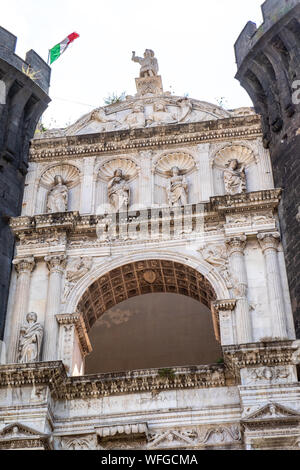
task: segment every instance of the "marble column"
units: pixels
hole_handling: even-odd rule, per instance
[[[11,326],[10,330],[11,332],[7,350],[8,352],[8,363],[18,363],[18,345],[20,329],[24,322],[27,314],[29,298],[31,274],[35,266],[35,262],[33,257],[30,257],[22,259],[16,259],[12,262],[17,272],[17,280],[16,289],[14,297],[14,305],[11,317]]]
[[[209,154],[210,144],[201,144],[197,146],[197,153],[199,157],[199,160],[197,164],[198,175],[199,197],[198,202],[209,201],[211,196],[213,195],[212,169],[209,158]]]
[[[246,238],[245,234],[240,236],[232,237],[226,241],[227,249],[230,260],[231,271],[233,283],[233,288],[236,301],[236,314],[235,312],[236,319],[237,341],[238,344],[244,344],[252,342],[252,326],[249,311],[249,305],[247,297],[248,282],[244,254],[244,249],[246,245]]]
[[[257,235],[261,247],[264,254],[266,270],[268,293],[269,303],[272,317],[273,337],[277,339],[284,339],[288,338],[286,320],[284,301],[282,287],[278,257],[278,248],[280,241],[280,235],[277,233],[273,233],[261,233]]]
[[[45,259],[49,271],[49,278],[47,302],[44,332],[43,361],[49,361],[56,360],[57,358],[58,325],[56,319],[56,315],[60,313],[62,283],[62,279],[66,264],[66,259],[65,255],[52,255],[45,257]]]
[[[140,167],[139,174],[139,204],[147,208],[151,207],[153,201],[152,198],[152,185],[154,184],[151,172],[152,158],[153,153],[150,149],[149,151],[143,151],[139,152]]]
[[[92,206],[94,190],[95,184],[96,184],[94,176],[94,171],[95,161],[96,157],[85,157],[83,165],[83,173],[81,179],[81,184],[80,207],[80,214],[92,214]]]

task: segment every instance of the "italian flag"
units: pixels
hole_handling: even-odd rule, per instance
[[[49,52],[49,56],[50,64],[51,64],[55,61],[65,52],[68,47],[73,41],[79,37],[79,36],[80,35],[75,32],[68,36],[61,42],[52,48]]]

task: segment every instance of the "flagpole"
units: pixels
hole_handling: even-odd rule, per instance
[[[48,50],[48,55],[47,64],[50,65],[50,50]]]

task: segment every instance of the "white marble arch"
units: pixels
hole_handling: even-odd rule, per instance
[[[259,152],[256,146],[252,146],[250,142],[244,141],[226,142],[211,148],[210,161],[211,169],[213,177],[213,191],[216,196],[225,194],[225,190],[223,174],[226,164],[230,158],[236,158],[241,162],[245,164],[246,170],[247,187],[246,188],[247,192],[257,191],[263,189],[268,189],[261,181],[260,174],[263,168],[259,169],[260,165],[262,167],[266,166],[265,158],[266,156],[264,152]],[[268,188],[273,185],[271,180],[271,185],[268,183]],[[224,154],[224,158],[222,158],[222,153]]]
[[[132,161],[136,168],[134,175],[129,179],[130,193],[130,198],[129,205],[131,206],[135,205],[139,203],[139,177],[141,170],[138,159],[136,154],[128,154],[124,155],[120,155],[110,156],[106,158],[98,158],[94,167],[94,174],[93,178],[95,190],[94,193],[93,209],[92,213],[102,213],[101,210],[102,207],[108,207],[109,203],[108,197],[107,188],[108,181],[101,176],[100,172],[102,167],[110,162],[115,160],[119,160],[120,162],[128,160]],[[122,170],[122,165],[120,165],[120,166]]]
[[[38,174],[37,183],[36,200],[34,205],[35,209],[33,213],[38,214],[46,213],[47,197],[49,190],[51,186],[47,184],[47,180],[43,181],[47,173],[51,173],[59,175],[62,175],[62,171],[70,175],[70,180],[65,182],[69,190],[68,205],[68,211],[79,211],[80,205],[80,189],[82,173],[80,168],[77,164],[67,161],[69,162],[53,163],[43,168],[39,175]]]
[[[118,256],[107,259],[88,273],[75,284],[68,296],[64,308],[64,313],[75,312],[80,301],[85,291],[99,278],[112,270],[133,262],[149,260],[163,260],[181,263],[194,269],[204,276],[214,289],[218,300],[229,299],[231,295],[224,280],[220,275],[215,268],[203,260],[199,259],[199,255],[193,255],[182,250],[181,252],[161,250],[154,250],[152,251],[146,251],[138,253],[132,253],[126,256]]]

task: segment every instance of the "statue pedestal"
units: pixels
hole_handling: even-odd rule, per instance
[[[155,94],[161,94],[163,93],[163,89],[161,76],[155,76],[151,77],[137,78],[135,79],[136,83],[136,86],[138,94],[138,95]]]

